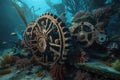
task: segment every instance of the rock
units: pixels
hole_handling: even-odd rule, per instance
[[[105,76],[109,77],[113,79],[118,79],[116,80],[120,79],[120,72],[114,69],[113,68],[106,65],[100,62],[96,62],[92,63],[85,63],[79,64],[81,63],[76,64],[78,68],[79,65],[79,68],[85,70],[89,72],[93,72],[93,73]]]

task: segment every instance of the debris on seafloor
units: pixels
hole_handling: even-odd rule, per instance
[[[118,59],[114,61],[111,65],[113,68],[119,71],[120,71],[120,60]]]
[[[80,64],[82,63],[76,64],[75,65],[76,67],[83,70],[97,74],[103,76],[105,76],[109,78],[114,79],[116,80],[117,78],[117,80],[120,79],[120,72],[114,69],[113,68],[106,65],[100,62],[96,62],[92,63],[84,63]],[[103,74],[104,74],[105,75],[103,75]],[[112,77],[109,77],[110,76]]]
[[[73,18],[72,22],[71,23],[72,26],[68,28],[64,23],[66,18],[67,14],[63,13],[58,19],[57,16],[50,13],[46,13],[39,17],[35,21],[28,25],[25,16],[21,10],[19,6],[14,3],[13,4],[13,5],[24,22],[27,27],[26,28],[23,35],[23,40],[19,40],[19,43],[15,42],[15,47],[19,48],[12,51],[8,53],[11,55],[3,55],[2,59],[0,61],[0,75],[3,75],[2,77],[0,76],[0,80],[53,80],[104,80],[120,80],[120,71],[119,73],[120,67],[120,59],[119,61],[116,57],[116,61],[112,63],[112,62],[106,60],[108,60],[112,58],[108,56],[107,52],[110,51],[119,50],[119,45],[117,42],[113,42],[109,39],[108,38],[107,32],[105,32],[105,29],[109,21],[111,16],[113,15],[114,10],[115,9],[111,7],[113,6],[102,8],[95,12],[77,12]],[[13,32],[13,33],[9,34],[12,36],[16,36],[17,34]],[[4,42],[1,44],[5,45],[9,42]],[[88,57],[86,55],[90,56],[90,61],[88,61]],[[108,59],[102,60],[107,57]],[[76,4],[75,0],[74,1],[72,1]],[[46,70],[48,71],[50,72],[46,72]],[[8,78],[5,76],[9,76]],[[63,20],[59,19],[62,18]],[[21,49],[18,51],[16,50]],[[99,52],[100,54],[96,53]],[[111,52],[114,54],[116,53]],[[43,67],[44,69],[40,68]]]
[[[11,70],[9,69],[2,69],[4,70],[0,70],[0,76],[11,73]]]
[[[3,71],[3,70],[0,70],[0,74],[2,74],[2,75],[0,75],[0,80],[52,80],[51,76],[50,75],[49,72],[47,72],[46,70],[42,70],[43,73],[45,74],[41,76],[38,76],[36,75],[36,71],[35,72],[33,71],[34,73],[28,75],[28,74],[26,74],[27,68],[24,69],[18,70],[15,69],[15,66],[11,67],[9,69],[4,69],[4,71],[6,71],[6,72],[4,72],[4,75],[3,72],[1,72],[1,71]],[[37,72],[40,70],[36,69],[36,67],[33,67],[32,69],[36,69],[37,70]],[[11,71],[8,73],[9,70]],[[7,72],[7,73],[6,72]],[[41,74],[41,73],[40,73]]]

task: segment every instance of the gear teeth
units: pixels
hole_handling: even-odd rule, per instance
[[[43,14],[46,15],[47,15],[47,13]]]
[[[63,29],[63,32],[68,32],[70,30],[66,27],[61,28]]]
[[[53,14],[51,14],[49,15],[53,17]]]
[[[64,35],[69,34],[68,32],[64,32]]]
[[[49,15],[49,12],[46,12],[45,15]]]
[[[57,17],[58,16],[54,15],[54,18],[57,19]]]
[[[70,53],[70,49],[72,45],[73,44],[70,44],[72,40],[71,37],[69,28],[65,27],[65,22],[64,24],[60,18],[57,18],[57,16],[52,14],[48,12],[46,12],[46,13],[41,15],[36,21],[35,19],[36,22],[34,23],[38,24],[36,23],[41,24],[41,21],[46,21],[43,19],[48,19],[49,20],[48,25],[50,22],[51,21],[55,23],[57,27],[60,27],[58,28],[57,28],[61,36],[59,39],[59,41],[60,39],[62,43],[59,45],[62,46],[62,50],[61,48],[62,51],[60,53],[60,58],[58,58],[58,60],[52,63],[56,63],[54,64],[58,63],[59,64],[64,64],[68,57],[69,51]]]
[[[65,32],[64,35],[66,37],[70,37],[70,36],[69,32]]]
[[[43,16],[44,16],[44,14],[40,15]]]
[[[58,18],[57,21],[58,23],[62,22],[60,18]]]
[[[65,28],[65,23],[62,22],[62,20],[59,24],[59,26],[62,26],[60,27]]]

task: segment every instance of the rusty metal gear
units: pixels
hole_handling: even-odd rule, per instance
[[[68,28],[65,28],[65,24],[59,19],[55,15],[48,13],[46,13],[41,16],[33,23],[28,26],[24,33],[24,40],[27,47],[32,51],[33,55],[40,64],[48,66],[52,66],[57,63],[62,63],[60,64],[64,63],[64,62],[67,58],[67,54],[71,45],[70,43],[69,43],[71,39],[70,37],[70,33]]]
[[[97,43],[102,45],[103,44],[107,42],[108,41],[108,37],[107,34],[103,33],[100,33],[100,32],[96,30],[96,35],[97,35],[95,40],[96,42]]]
[[[77,37],[77,41],[81,42],[85,42],[85,45],[83,46],[87,47],[93,44],[93,43],[95,39],[95,30],[94,25],[90,24],[92,23],[86,22],[82,22],[81,20],[81,22],[73,24],[73,25],[71,28],[70,26],[71,36],[76,36]]]
[[[32,50],[33,52],[36,47],[36,43],[37,43],[35,39],[35,35],[33,34],[34,26],[37,25],[33,22],[34,23],[29,24],[24,32],[23,36],[24,38],[24,42],[26,47],[31,50]]]

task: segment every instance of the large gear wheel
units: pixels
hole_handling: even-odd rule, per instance
[[[33,53],[33,50],[35,54],[35,50],[33,49],[38,49],[36,47],[37,44],[35,43],[37,43],[35,39],[36,35],[35,37],[35,34],[33,34],[34,26],[37,25],[33,22],[34,23],[29,24],[24,32],[23,36],[24,38],[25,47],[26,47],[32,51]],[[36,51],[37,51],[38,50],[36,50]]]
[[[82,22],[76,23],[71,27],[70,26],[71,36],[75,36],[77,38],[76,41],[78,41],[82,43],[84,42],[85,43],[84,46],[87,47],[88,47],[93,44],[93,43],[95,39],[95,30],[94,25],[91,24],[91,23],[84,21],[86,22],[82,21],[84,22],[80,21]]]
[[[55,15],[48,13],[46,13],[44,14],[38,18],[35,22],[29,25],[25,31],[24,36],[25,43],[28,48],[32,51],[33,55],[40,64],[48,66],[52,66],[57,63],[61,63],[60,64],[64,63],[64,62],[67,58],[67,54],[71,45],[70,43],[71,39],[69,29],[67,28],[65,28],[65,24],[59,19]]]

